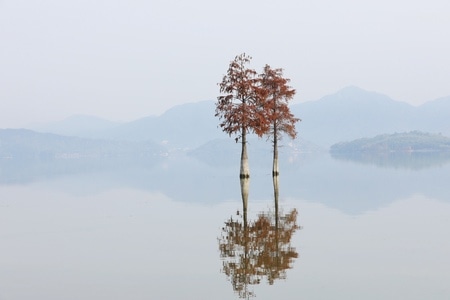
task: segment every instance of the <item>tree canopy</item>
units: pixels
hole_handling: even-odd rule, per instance
[[[216,105],[216,111],[215,115],[221,120],[220,125],[223,131],[231,135],[237,135],[236,142],[246,133],[253,132],[260,136],[267,132],[269,126],[268,121],[265,117],[261,100],[262,98],[261,93],[263,92],[260,86],[260,80],[255,70],[247,67],[252,58],[244,53],[235,57],[235,58],[230,64],[227,73],[223,78],[221,83],[219,83],[221,96],[219,96]]]
[[[281,133],[285,133],[294,140],[297,134],[295,127],[296,122],[300,121],[300,119],[294,117],[288,106],[290,100],[292,100],[296,92],[296,90],[289,86],[290,79],[283,77],[283,69],[279,68],[273,69],[268,65],[265,65],[262,75],[260,74],[261,87],[264,97],[264,110],[266,119],[269,121],[269,135],[273,136],[273,139],[279,139]]]
[[[292,99],[297,91],[287,84],[291,81],[283,76],[283,69],[279,68],[273,69],[267,64],[260,75],[257,72],[247,66],[252,58],[244,53],[235,57],[235,58],[230,64],[227,73],[219,84],[221,94],[217,99],[215,116],[220,118],[220,126],[224,131],[230,135],[237,134],[236,141],[240,139],[243,134],[251,132],[255,133],[260,137],[266,134],[273,134],[274,130],[280,133],[285,133],[292,138],[296,137],[295,123],[301,120],[294,117],[288,106],[288,102]]]

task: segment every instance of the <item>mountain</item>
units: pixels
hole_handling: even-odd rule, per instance
[[[157,158],[165,153],[165,149],[151,141],[141,142],[132,142],[105,140],[98,140],[84,138],[63,136],[49,133],[40,133],[25,129],[0,129],[0,159],[12,159],[17,160],[36,159],[43,160],[66,159],[95,158],[129,158],[133,159],[138,158]]]
[[[374,135],[399,131],[406,131],[415,129],[410,129],[415,108],[409,104],[393,100],[387,96],[378,93],[366,91],[356,87],[347,87],[334,94],[326,96],[316,101],[312,101],[301,104],[293,105],[291,109],[294,114],[303,120],[298,126],[299,135],[308,140],[313,141],[325,147],[338,142],[348,140]]]
[[[173,107],[160,116],[156,117],[146,117],[120,126],[104,133],[104,137],[119,140],[130,140],[137,141],[150,140],[173,147],[186,148],[194,148],[208,141],[216,138],[223,137],[223,134],[218,127],[218,119],[214,116],[215,110],[215,101],[203,101],[201,102],[185,104]]]
[[[317,100],[291,105],[291,111],[302,120],[297,126],[298,136],[305,140],[324,148],[328,148],[335,143],[384,134],[391,134],[397,132],[421,131],[441,134],[450,136],[450,97],[434,100],[417,107],[394,100],[385,95],[351,86]],[[176,106],[159,116],[149,116],[132,122],[120,124],[112,123],[89,123],[81,118],[73,119],[71,126],[65,127],[60,124],[47,124],[47,132],[86,137],[125,141],[143,141],[150,140],[161,145],[166,145],[172,149],[194,149],[208,142],[228,137],[218,127],[219,120],[215,116],[215,101],[210,100]],[[76,128],[80,129],[78,133],[74,134]]]
[[[56,122],[52,123],[38,123],[30,124],[27,128],[39,132],[43,132],[52,133],[60,135],[72,136],[85,137],[90,138],[98,136],[98,132],[103,132],[118,127],[122,123],[114,122],[93,116],[83,115],[73,115],[61,121]]]
[[[436,133],[441,133],[445,135],[450,136],[450,96],[430,101],[416,108],[416,113],[413,121],[420,129],[420,130],[433,132]]]
[[[184,104],[173,107],[160,116],[149,116],[130,122],[122,124],[108,121],[93,117],[78,115],[62,121],[48,124],[32,125],[28,128],[36,131],[52,133],[69,136],[126,141],[145,141],[150,140],[162,145],[167,145],[173,148],[194,148],[210,140],[225,136],[218,127],[218,121],[215,115],[215,101],[200,101],[202,102]]]

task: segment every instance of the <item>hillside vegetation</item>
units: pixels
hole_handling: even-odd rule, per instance
[[[348,142],[342,142],[332,145],[330,149],[330,153],[345,153],[364,152],[372,153],[407,152],[435,152],[450,151],[450,138],[439,134],[433,134],[416,131],[411,132],[379,135],[372,138],[364,138],[358,139]]]

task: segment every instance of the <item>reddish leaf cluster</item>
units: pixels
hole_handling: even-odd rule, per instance
[[[253,132],[260,136],[267,132],[269,123],[262,114],[261,105],[261,90],[259,86],[260,81],[255,70],[247,68],[246,65],[250,63],[251,57],[244,54],[235,57],[235,60],[230,63],[229,68],[220,85],[219,83],[221,96],[219,96],[216,105],[216,112],[215,116],[218,116],[221,121],[220,126],[228,135],[237,134],[236,140],[247,133]]]
[[[283,77],[283,68],[272,69],[269,65],[265,65],[263,73],[260,76],[262,90],[264,91],[264,112],[266,117],[270,124],[270,130],[269,134],[275,139],[279,139],[281,133],[285,133],[293,139],[296,137],[295,123],[301,120],[294,117],[288,106],[288,102],[293,99],[296,92],[293,88],[288,85],[290,80]]]

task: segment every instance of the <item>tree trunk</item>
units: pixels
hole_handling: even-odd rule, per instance
[[[248,202],[249,186],[249,176],[250,178],[249,169],[248,158],[247,153],[247,149],[246,132],[245,128],[242,128],[242,146],[241,159],[240,174],[241,192],[243,204],[244,222],[245,225],[246,223]]]
[[[244,128],[242,131],[242,146],[241,159],[240,174],[240,178],[249,178],[250,176],[249,171],[249,167],[247,151],[246,131]]]
[[[273,168],[272,173],[273,177],[275,177],[279,175],[278,160],[278,147],[277,143],[278,141],[277,132],[277,128],[275,123],[274,126],[274,133],[273,138],[274,136],[273,145]]]

